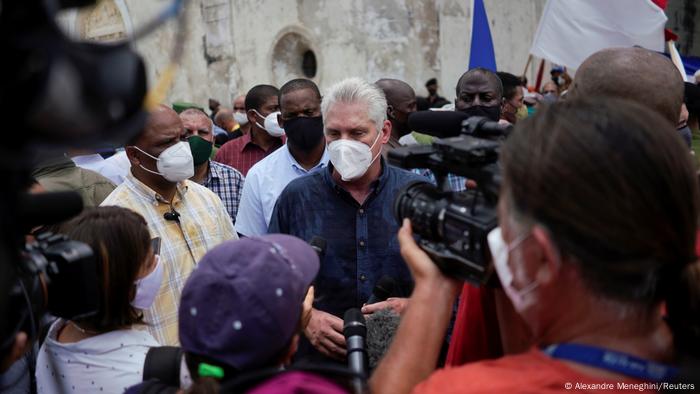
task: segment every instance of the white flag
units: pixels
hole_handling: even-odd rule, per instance
[[[663,10],[657,6],[650,0],[548,0],[542,15],[530,53],[553,63],[576,69],[591,54],[605,48],[639,46],[656,51],[664,51],[664,29],[667,18]]]

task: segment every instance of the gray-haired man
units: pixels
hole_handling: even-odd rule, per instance
[[[412,285],[410,273],[400,255],[397,239],[398,224],[392,214],[393,200],[399,189],[413,181],[425,181],[423,177],[389,165],[381,158],[381,148],[391,137],[391,123],[386,119],[387,104],[383,93],[377,87],[357,78],[349,78],[334,85],[323,99],[321,107],[326,142],[331,164],[327,168],[292,181],[281,193],[272,215],[269,232],[287,233],[308,241],[316,235],[326,238],[327,247],[315,285],[316,299],[310,322],[304,332],[308,342],[302,344],[298,354],[311,356],[321,354],[341,360],[345,353],[345,344],[340,316],[349,308],[360,307],[367,302],[376,283],[381,276],[389,276],[397,282],[400,296],[408,296]],[[389,307],[399,312],[405,305],[405,299],[395,298],[363,308],[365,313]]]

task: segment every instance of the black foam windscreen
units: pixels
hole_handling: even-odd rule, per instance
[[[324,256],[327,244],[325,239],[319,236],[313,236],[309,243],[311,247],[315,250],[319,258],[321,258]]]
[[[366,346],[369,366],[371,370],[376,367],[381,359],[388,350],[397,331],[400,321],[400,315],[389,308],[387,308],[368,315],[366,319],[367,330]]]
[[[470,116],[465,113],[457,111],[418,111],[408,116],[408,124],[411,130],[441,138],[453,137],[460,135],[462,128],[462,122]]]
[[[30,229],[39,225],[49,225],[59,223],[69,219],[79,214],[83,208],[83,203],[82,199],[78,193],[71,191],[60,192],[38,193],[37,194],[25,193],[19,198],[18,209],[18,217],[19,221],[25,228]]]

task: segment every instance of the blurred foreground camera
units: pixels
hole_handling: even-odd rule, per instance
[[[55,316],[70,320],[85,317],[97,313],[99,305],[98,272],[92,249],[84,243],[69,239],[65,236],[60,234],[48,233],[38,234],[36,242],[26,245],[25,262],[30,275],[38,275],[45,281],[46,293],[51,294],[46,305],[49,313]]]
[[[45,312],[57,317],[71,320],[92,315],[98,311],[99,303],[98,275],[93,252],[87,244],[69,239],[62,235],[47,232],[38,235],[36,241],[27,244],[22,252],[22,261],[17,268],[16,279],[9,289],[8,319],[16,324],[3,337],[4,341],[0,347],[3,350],[13,342],[15,332],[24,331],[34,340],[41,325],[41,319]]]
[[[500,172],[497,161],[501,142],[509,133],[512,127],[493,122],[481,117],[472,117],[463,121],[460,136],[435,140],[432,146],[408,146],[389,151],[389,162],[403,168],[428,168],[433,172],[438,182],[438,187],[422,182],[410,183],[399,192],[394,202],[394,214],[397,220],[410,219],[415,233],[419,236],[418,244],[427,253],[446,275],[478,284],[483,284],[489,279],[491,271],[489,263],[490,257],[487,240],[488,233],[498,225],[496,208],[500,183]],[[478,188],[461,192],[451,192],[447,179],[448,173],[465,177],[476,182]]]

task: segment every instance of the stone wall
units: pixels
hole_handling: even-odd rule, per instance
[[[185,11],[187,15],[185,54],[167,101],[186,100],[206,105],[207,98],[213,97],[230,106],[230,98],[261,82],[279,86],[291,78],[308,76],[318,83],[322,91],[336,81],[347,76],[360,76],[371,81],[384,77],[400,78],[415,87],[418,94],[426,94],[423,83],[431,77],[438,77],[441,93],[449,99],[454,98],[454,84],[467,66],[471,19],[470,1],[461,0],[189,0]],[[545,0],[520,1],[506,0],[484,0],[489,17],[499,69],[522,73]],[[104,40],[121,38],[148,21],[169,3],[155,0],[103,0],[98,9],[65,15],[62,21],[75,36]],[[152,84],[167,66],[174,43],[177,24],[170,22],[135,45],[146,60],[149,79]]]

